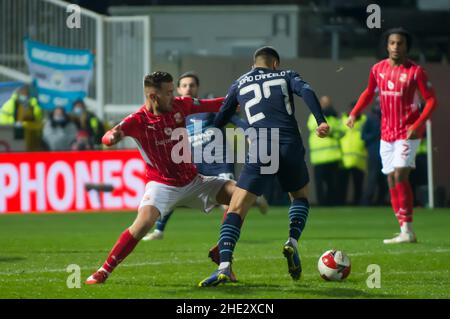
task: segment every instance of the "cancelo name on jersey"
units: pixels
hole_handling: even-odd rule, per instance
[[[254,75],[247,75],[241,79],[240,78],[238,87],[240,88],[243,84],[251,82],[265,79],[269,79],[277,77],[281,77],[285,76],[288,71],[282,71],[280,72],[275,72],[258,74],[253,76]]]

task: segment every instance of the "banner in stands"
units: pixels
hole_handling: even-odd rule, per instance
[[[54,152],[16,153],[0,153],[0,213],[26,213],[95,211],[136,210],[144,192],[145,184],[145,164],[137,150],[123,150],[119,151]]]
[[[64,106],[68,112],[73,102],[78,99],[82,99],[86,96],[89,84],[92,74],[94,59],[93,54],[87,50],[79,50],[50,46],[27,39],[25,41],[25,58],[27,62],[31,76],[38,92],[39,105],[46,109],[51,109],[57,106]]]

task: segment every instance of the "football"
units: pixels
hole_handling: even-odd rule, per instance
[[[333,249],[327,251],[320,256],[318,263],[318,270],[322,278],[327,281],[341,281],[348,277],[350,273],[351,269],[351,262],[348,256],[342,251]]]

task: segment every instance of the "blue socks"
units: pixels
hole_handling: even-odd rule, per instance
[[[309,212],[309,201],[305,198],[298,199],[294,199],[289,209],[289,218],[290,222],[289,227],[289,237],[294,239],[298,241],[303,230],[306,224]]]
[[[240,231],[242,223],[241,217],[237,213],[229,212],[226,217],[222,225],[221,224],[219,243],[218,243],[220,255],[220,262],[231,262],[235,246],[240,236]]]

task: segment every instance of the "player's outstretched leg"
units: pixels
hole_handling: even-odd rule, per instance
[[[173,211],[171,211],[160,220],[157,221],[156,224],[155,230],[153,232],[149,232],[142,240],[144,241],[157,240],[162,240],[164,237],[164,233],[166,225],[167,225],[168,221],[173,213]]]
[[[133,250],[140,240],[151,228],[160,214],[156,207],[150,206],[144,206],[139,209],[137,218],[132,225],[121,234],[109,254],[106,260],[102,266],[86,280],[85,284],[100,284],[104,283],[112,272]]]
[[[293,280],[300,280],[302,270],[300,256],[298,252],[298,241],[304,228],[305,227],[309,212],[309,201],[305,198],[297,198],[293,200],[289,209],[289,218],[290,222],[289,229],[289,238],[283,247],[283,254],[287,261],[288,267],[288,271],[291,276]]]
[[[99,269],[88,278],[85,283],[88,284],[100,284],[105,282],[111,273],[123,259],[125,259],[133,250],[139,241],[136,238],[135,239],[127,228],[119,237],[116,243],[113,247],[102,267]]]
[[[231,268],[232,256],[236,243],[239,239],[242,222],[240,215],[229,211],[225,220],[221,226],[220,233],[219,244],[218,244],[220,256],[220,262],[218,270],[216,271],[210,276],[200,282],[198,287],[205,287],[214,286],[227,281],[231,281],[231,276],[232,270]]]

